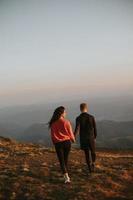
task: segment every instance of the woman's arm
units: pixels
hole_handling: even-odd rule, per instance
[[[66,126],[66,127],[68,131],[70,138],[72,142],[75,142],[75,136],[74,136],[71,124],[68,120]]]

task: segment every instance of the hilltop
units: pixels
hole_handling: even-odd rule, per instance
[[[101,150],[97,152],[96,172],[90,176],[88,175],[86,166],[84,163],[84,158],[82,155],[82,151],[73,148],[70,155],[70,174],[72,182],[70,185],[63,184],[62,175],[61,176],[59,165],[53,148],[46,148],[40,145],[36,145],[31,143],[20,143],[14,140],[8,139],[9,138],[0,137],[0,200],[105,200],[132,200],[133,194],[132,188],[133,188],[132,182],[133,172],[133,151],[119,151]]]

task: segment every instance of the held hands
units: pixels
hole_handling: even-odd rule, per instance
[[[71,140],[74,144],[76,142],[75,138],[72,138]]]

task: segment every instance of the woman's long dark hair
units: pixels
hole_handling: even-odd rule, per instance
[[[56,108],[51,119],[50,120],[48,124],[49,126],[50,129],[52,125],[52,124],[59,119],[60,119],[61,115],[64,113],[65,109],[63,106],[59,106],[61,107]]]

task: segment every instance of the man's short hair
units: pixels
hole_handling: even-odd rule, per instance
[[[87,104],[85,103],[81,103],[80,106],[80,110],[83,111],[85,109],[87,109]]]

